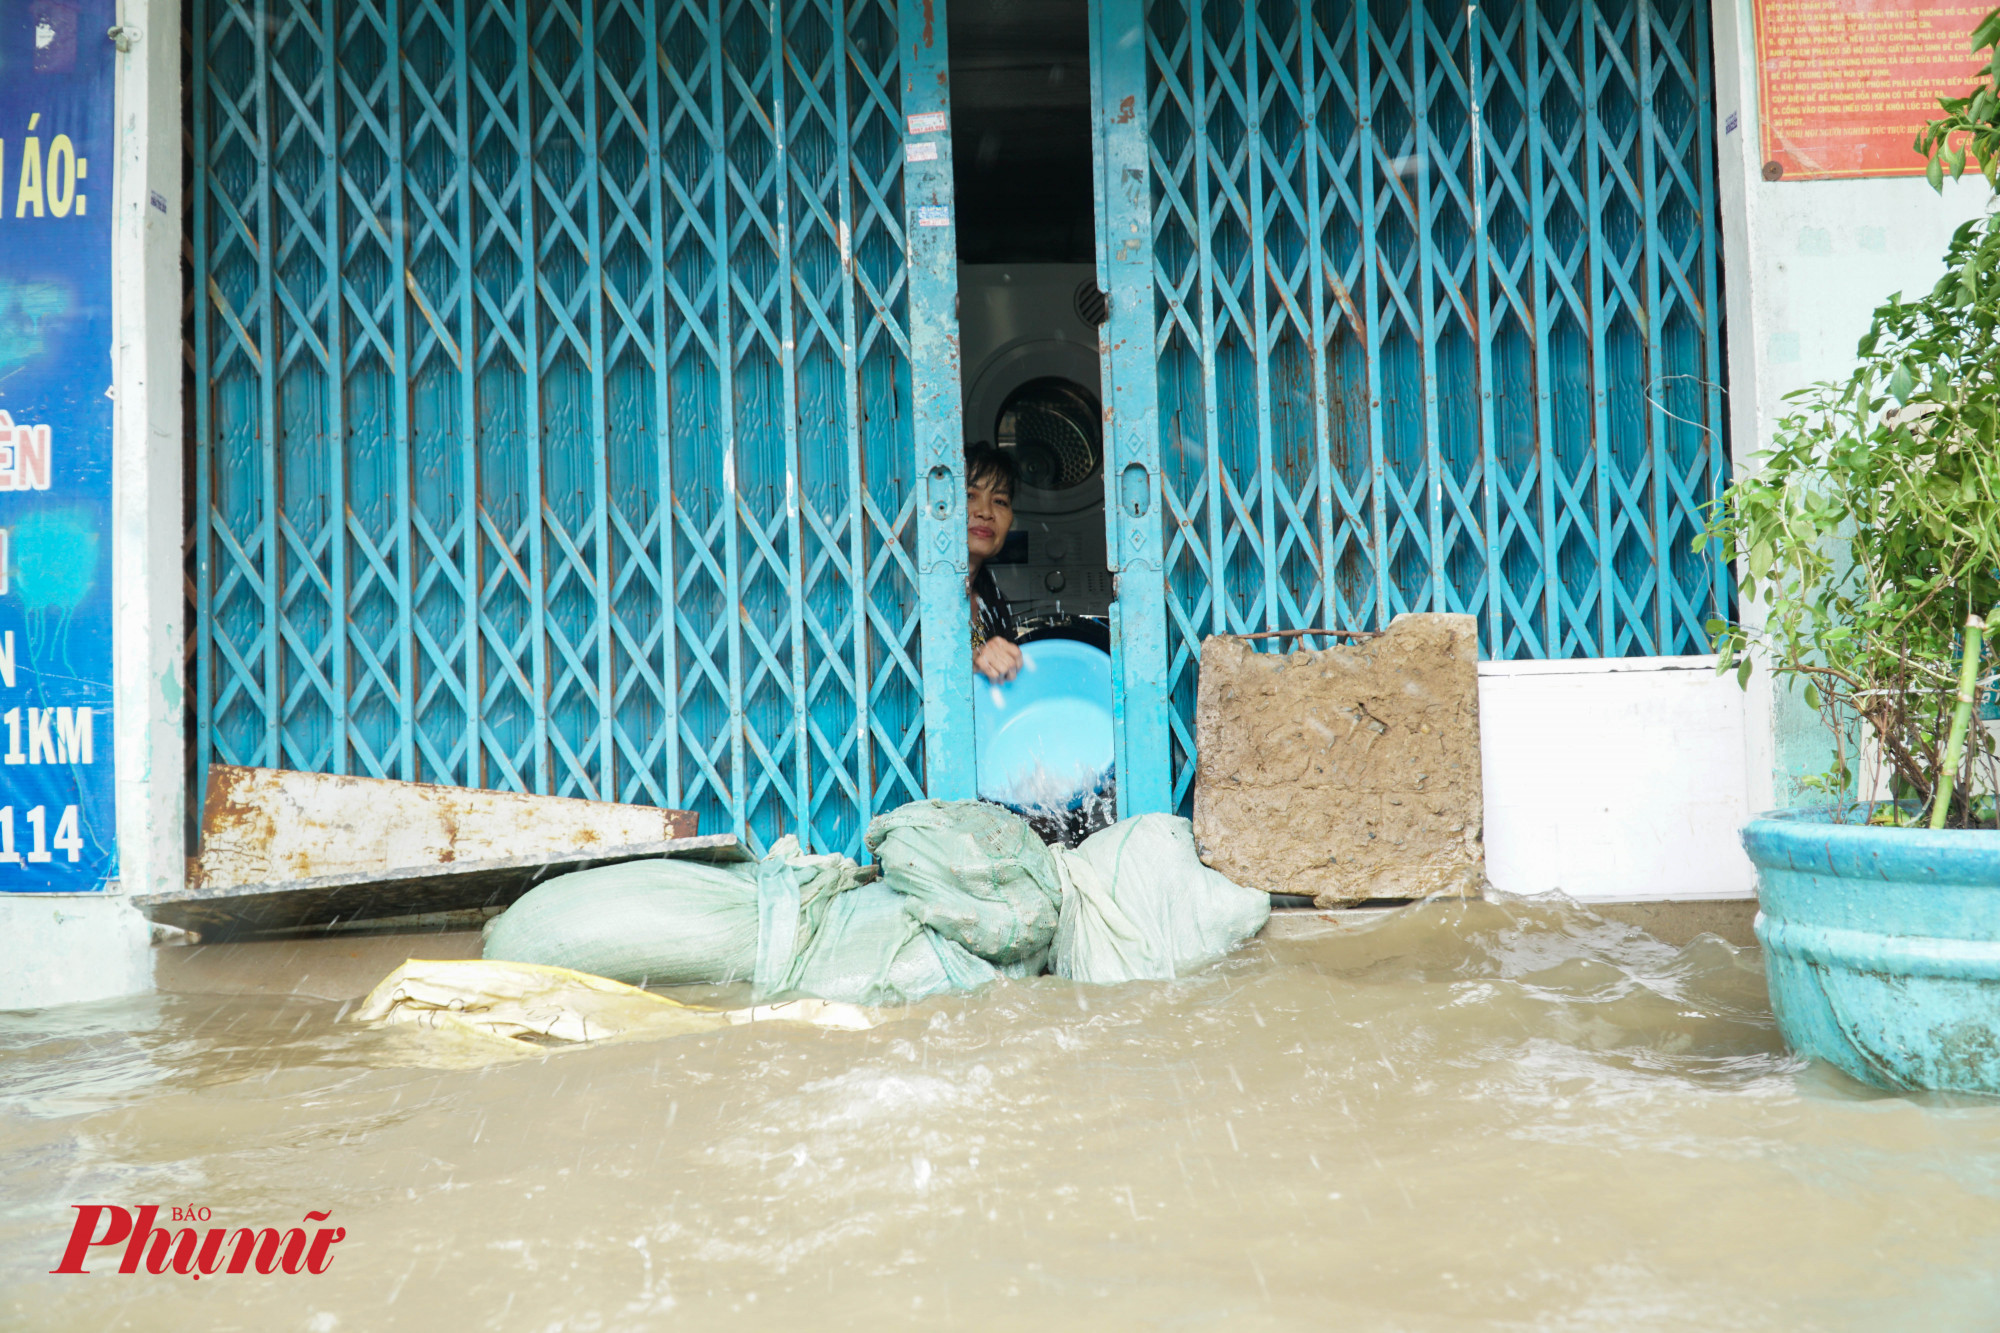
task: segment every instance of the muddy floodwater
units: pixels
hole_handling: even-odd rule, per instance
[[[1572,907],[1499,903],[1413,907],[1360,929],[1255,944],[1183,981],[1086,989],[1048,978],[925,1003],[862,1033],[761,1025],[456,1070],[413,1067],[392,1037],[344,1022],[330,1002],[173,997],[0,1018],[0,1326],[10,1330],[470,1330],[1167,1329],[1967,1329],[2000,1327],[2000,1105],[1975,1099],[1884,1096],[1784,1054],[1769,1011],[1758,957],[1707,936],[1680,950]],[[217,1224],[286,1227],[321,1209],[347,1231],[324,1275],[119,1276],[115,1250],[94,1251],[90,1275],[52,1277],[79,1202],[206,1206]]]

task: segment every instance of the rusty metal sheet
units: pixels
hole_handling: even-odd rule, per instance
[[[278,769],[217,765],[210,767],[203,808],[200,853],[189,865],[189,885],[200,888],[320,880],[461,862],[571,856],[599,849],[690,838],[698,832],[694,813],[679,810]]]
[[[563,873],[620,862],[663,856],[735,864],[754,859],[733,835],[721,834],[549,853],[479,859],[250,883],[191,887],[177,892],[136,896],[131,900],[149,919],[199,933],[204,942],[328,926],[347,922],[407,918],[420,915],[508,905],[541,881]]]

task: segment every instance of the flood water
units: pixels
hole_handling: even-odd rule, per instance
[[[0,1017],[0,1323],[7,1329],[269,1330],[974,1329],[1972,1329],[2000,1324],[2000,1104],[1878,1094],[1785,1055],[1770,1017],[1758,957],[1707,936],[1679,951],[1571,906],[1420,905],[1358,930],[1256,944],[1183,981],[1087,989],[1049,978],[928,1002],[861,1033],[762,1025],[456,1070],[413,1068],[391,1036],[339,1021],[334,1003],[173,997]],[[325,1275],[119,1276],[115,1249],[94,1251],[91,1275],[53,1277],[78,1202],[207,1206],[216,1225],[291,1226],[320,1209],[348,1232]]]

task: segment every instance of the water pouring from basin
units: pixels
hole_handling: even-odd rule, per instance
[[[1083,808],[1107,786],[1114,757],[1110,655],[1090,643],[1050,638],[1022,646],[1023,668],[1011,682],[975,682],[975,729],[979,797],[1030,814],[1073,812]]]

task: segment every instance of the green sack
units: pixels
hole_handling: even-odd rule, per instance
[[[1055,849],[1067,884],[1051,957],[1052,972],[1078,982],[1104,983],[1170,978],[1218,958],[1262,929],[1269,916],[1269,895],[1237,884],[1200,862],[1189,820],[1161,813],[1125,819],[1089,837],[1075,850]]]
[[[488,959],[563,967],[634,985],[674,985],[729,982],[751,978],[757,957],[759,926],[756,865],[720,866],[679,859],[653,859],[609,865],[558,876],[530,890],[488,925],[482,956]]]
[[[1052,943],[1062,904],[1062,881],[1052,853],[1022,818],[996,805],[970,801],[915,801],[873,819],[864,838],[880,864],[885,883],[905,898],[915,919],[989,963],[1034,966]]]
[[[830,900],[861,882],[862,870],[848,857],[801,854],[794,836],[777,842],[762,863],[725,866],[668,858],[629,862],[562,875],[536,887],[488,924],[483,953],[485,959],[559,966],[635,985],[717,984],[752,979],[758,965],[760,933],[766,928],[760,914],[760,884],[772,874],[791,881],[791,900],[800,919],[790,927],[791,935],[810,939]]]
[[[885,864],[883,882],[862,886],[863,870],[847,857],[800,854],[795,838],[783,839],[756,865],[724,866],[670,859],[632,862],[564,875],[533,889],[488,925],[485,958],[564,967],[631,984],[675,985],[752,980],[760,996],[805,995],[859,1004],[897,1004],[982,985],[998,976],[1033,977],[1049,957],[1057,974],[1074,981],[1103,983],[1170,978],[1218,957],[1262,928],[1269,911],[1268,895],[1241,887],[1200,863],[1187,820],[1165,815],[1139,816],[1104,829],[1073,851],[1045,848],[1015,815],[976,802],[918,802],[876,819],[867,836]]]
[[[756,990],[759,998],[798,995],[869,1005],[905,1004],[947,991],[973,989],[995,978],[996,968],[917,921],[903,897],[883,883],[865,885],[827,900],[816,921],[788,888],[789,876],[768,873],[760,878],[760,907],[768,924],[760,937]],[[799,922],[805,928],[789,932],[786,922]]]
[[[723,867],[669,859],[631,862],[563,875],[531,890],[489,925],[484,958],[562,967],[640,986],[754,981],[757,996],[802,995],[862,1004],[902,1004],[943,992],[976,988],[1000,974],[1027,975],[1040,971],[1040,961],[998,969],[917,921],[907,900],[886,885],[860,885],[865,871],[846,856],[801,854],[795,838],[784,838],[757,864]]]

